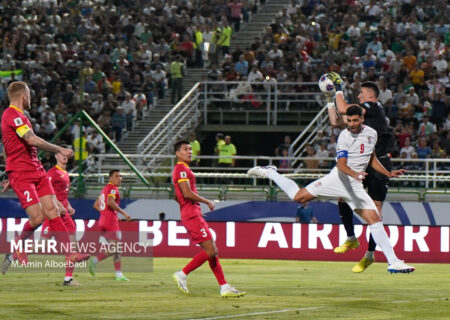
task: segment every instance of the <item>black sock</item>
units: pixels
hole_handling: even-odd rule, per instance
[[[368,247],[368,251],[375,251],[376,247],[376,244],[372,236],[372,234],[370,234],[369,242]]]
[[[355,236],[354,230],[353,217],[353,212],[349,205],[347,203],[339,202],[338,201],[338,206],[340,214],[341,219],[344,225],[348,237],[350,237]]]

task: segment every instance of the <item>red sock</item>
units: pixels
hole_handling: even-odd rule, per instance
[[[209,257],[206,253],[206,252],[202,250],[202,251],[195,255],[193,259],[184,267],[182,271],[187,275],[194,270],[199,267],[205,262],[209,259]]]
[[[219,284],[219,285],[223,285],[227,283],[225,279],[225,278],[221,265],[217,256],[215,256],[209,259],[209,263],[210,267],[214,274]]]
[[[65,273],[66,278],[67,277],[72,277],[74,268],[74,267],[73,263],[72,266],[68,265],[67,265]]]
[[[21,233],[20,234],[16,239],[16,241],[21,240],[23,240],[27,239],[32,236],[34,231],[36,228],[31,227],[28,219],[24,225],[24,226]]]
[[[118,260],[116,261],[115,259],[114,264],[115,271],[121,271],[121,264],[120,260]]]
[[[96,258],[97,258],[98,262],[99,262],[107,258],[108,256],[108,255],[102,252],[98,254]]]
[[[70,253],[70,244],[71,242],[66,228],[60,216],[57,217],[52,219],[48,219],[50,229],[52,233],[55,237],[58,242],[62,245],[61,247],[62,251],[65,251],[65,253]]]

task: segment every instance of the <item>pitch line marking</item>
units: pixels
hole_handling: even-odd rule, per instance
[[[186,319],[189,320],[208,320],[221,319],[232,318],[243,317],[261,315],[271,314],[278,313],[282,313],[296,311],[313,310],[318,309],[323,307],[305,307],[305,308],[285,309],[270,311],[262,312],[258,312],[243,314],[232,315],[201,318],[196,318]]]

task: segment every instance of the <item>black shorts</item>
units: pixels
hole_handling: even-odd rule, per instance
[[[389,178],[377,172],[369,165],[366,171],[368,174],[364,180],[363,179],[363,184],[366,189],[367,187],[367,192],[372,199],[376,201],[385,201],[388,189]],[[391,160],[389,156],[384,156],[379,158],[380,163],[390,172],[392,168]]]

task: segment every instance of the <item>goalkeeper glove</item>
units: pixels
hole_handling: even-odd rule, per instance
[[[335,72],[331,72],[327,74],[327,76],[328,78],[333,81],[336,91],[336,92],[341,91],[342,91],[342,88],[343,82],[339,74]]]

